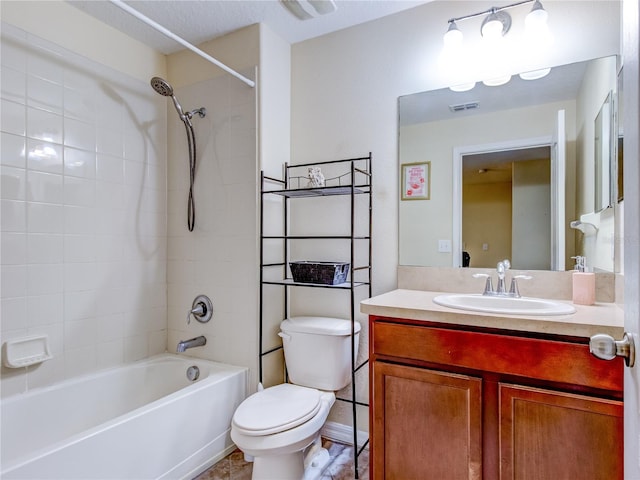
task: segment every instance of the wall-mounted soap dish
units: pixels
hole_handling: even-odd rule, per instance
[[[4,366],[11,368],[20,368],[36,364],[53,358],[50,352],[47,335],[38,335],[36,336],[22,337],[6,341],[3,348]]]

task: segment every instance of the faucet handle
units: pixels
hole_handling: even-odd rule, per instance
[[[205,295],[198,295],[194,300],[191,309],[188,310],[187,317],[187,324],[190,324],[192,314],[196,320],[201,323],[205,323],[209,321],[212,317],[213,311],[213,306],[211,300]]]
[[[477,273],[472,275],[473,278],[486,278],[485,288],[483,294],[484,295],[490,295],[494,293],[493,289],[492,280],[491,276],[487,274],[481,273]]]
[[[532,276],[528,275],[521,274],[519,275],[514,275],[512,278],[510,289],[509,293],[510,295],[518,298],[521,297],[518,286],[517,281],[517,279],[529,280],[533,278]]]

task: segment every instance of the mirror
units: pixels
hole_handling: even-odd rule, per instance
[[[552,68],[546,77],[536,80],[523,80],[515,75],[508,84],[498,87],[489,87],[479,84],[471,91],[457,93],[445,88],[399,97],[399,166],[430,162],[430,199],[407,201],[399,199],[399,265],[495,267],[495,259],[511,258],[514,269],[564,270],[573,268],[571,257],[578,254],[597,259],[596,270],[613,271],[612,243],[614,223],[612,208],[595,208],[596,194],[613,199],[613,175],[596,175],[595,153],[596,119],[608,96],[615,99],[617,88],[617,57],[613,56]],[[521,192],[528,192],[530,180],[536,176],[537,198],[524,196],[523,207],[492,205],[484,194],[476,194],[480,202],[468,206],[464,201],[463,171],[489,179],[508,169],[510,178],[498,186],[488,182],[483,188],[488,192],[511,191],[511,198],[522,197]],[[535,150],[536,161],[548,166],[534,175],[517,158],[526,155]],[[480,220],[481,214],[491,219],[498,208],[511,213],[511,217],[500,226],[487,227],[489,222]],[[602,155],[599,172],[611,171],[611,158]],[[539,233],[541,222],[545,222],[546,236],[534,239],[527,231]],[[597,230],[583,228],[587,218],[598,225]],[[526,179],[520,189],[513,178]],[[559,133],[565,136],[565,142],[557,141]],[[524,239],[524,243],[517,244],[512,238]],[[564,153],[564,161],[558,159],[558,153]],[[563,117],[564,129],[558,122]],[[470,219],[465,212],[474,212]],[[481,156],[487,163],[479,164]],[[484,226],[485,233],[477,229]]]

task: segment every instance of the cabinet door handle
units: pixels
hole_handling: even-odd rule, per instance
[[[590,338],[589,347],[592,354],[598,358],[606,360],[611,360],[617,356],[623,357],[627,366],[633,367],[635,363],[635,344],[633,334],[624,333],[622,340],[616,341],[612,336],[605,334],[596,334]]]

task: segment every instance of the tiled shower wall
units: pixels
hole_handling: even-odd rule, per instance
[[[174,352],[178,341],[201,335],[207,337],[207,345],[185,352],[189,355],[251,368],[254,375],[256,371],[258,342],[258,219],[256,90],[228,75],[222,76],[176,89],[176,95],[185,111],[205,107],[207,111],[205,119],[196,115],[192,120],[195,129],[197,150],[197,165],[194,189],[196,219],[193,233],[187,230],[187,200],[189,184],[188,152],[185,129],[173,107],[169,105],[167,138],[168,142],[168,350]],[[204,325],[194,320],[187,324],[187,313],[198,294],[208,295],[213,303],[213,319]],[[240,73],[250,78],[256,78],[254,68]],[[257,378],[250,379],[250,388],[256,388]]]
[[[2,342],[27,335],[48,334],[53,359],[38,366],[15,369],[2,368],[2,396],[6,396],[83,373],[164,352],[167,344],[166,251],[166,99],[154,93],[148,85],[3,23],[1,61],[2,108],[1,131],[1,183]]]

